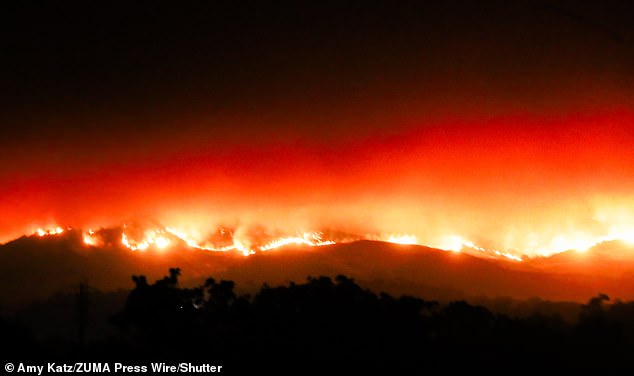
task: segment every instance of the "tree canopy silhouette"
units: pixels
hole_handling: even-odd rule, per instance
[[[577,321],[567,321],[557,314],[537,313],[521,317],[500,314],[465,301],[443,302],[431,301],[411,296],[396,297],[383,292],[377,293],[362,287],[354,279],[341,275],[331,278],[326,276],[310,277],[304,282],[277,286],[264,285],[253,295],[239,294],[233,281],[208,278],[200,286],[184,287],[179,284],[180,269],[172,268],[166,276],[152,283],[143,276],[132,276],[134,285],[120,311],[109,317],[117,330],[110,336],[84,344],[37,339],[16,321],[0,318],[0,344],[15,356],[28,352],[51,356],[89,356],[95,359],[163,360],[217,360],[236,374],[255,373],[271,366],[278,372],[307,373],[306,367],[315,372],[341,371],[350,373],[381,372],[389,374],[415,373],[462,368],[513,369],[517,367],[541,369],[632,368],[630,355],[634,349],[634,302],[610,301],[606,294],[599,294],[580,307]],[[62,299],[63,305],[75,300]]]
[[[621,355],[634,346],[634,304],[620,302],[607,306],[608,296],[599,294],[582,307],[577,324],[568,323],[558,316],[537,314],[524,318],[516,318],[494,313],[483,307],[460,301],[445,304],[409,296],[394,297],[386,293],[375,293],[358,285],[353,279],[340,275],[332,279],[326,276],[310,277],[304,282],[272,287],[265,284],[254,296],[236,294],[234,282],[209,278],[197,288],[183,288],[178,285],[179,269],[170,269],[168,276],[150,285],[142,275],[133,277],[136,287],[130,294],[124,310],[111,318],[129,344],[139,355],[160,355],[175,358],[213,356],[243,367],[247,364],[271,364],[281,360],[288,365],[314,364],[372,370],[414,370],[451,368],[459,365],[508,367],[526,363],[526,355],[531,354],[530,367],[556,366],[577,368],[601,366],[606,363],[629,365]],[[627,327],[627,337],[619,330]],[[589,358],[579,358],[578,354],[587,354]]]

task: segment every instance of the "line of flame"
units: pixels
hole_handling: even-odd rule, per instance
[[[292,245],[315,247],[337,244],[332,240],[324,240],[322,232],[305,232],[292,236],[275,239],[265,244],[252,247],[249,241],[235,236],[231,240],[232,244],[221,246],[217,246],[209,243],[201,244],[185,233],[169,227],[146,230],[142,240],[134,240],[127,234],[127,227],[124,223],[120,241],[122,246],[134,251],[142,251],[152,247],[162,250],[172,246],[172,239],[176,238],[183,242],[189,247],[201,250],[220,252],[237,251],[246,256],[261,252]],[[471,241],[456,235],[449,236],[437,244],[421,244],[415,235],[407,234],[384,234],[379,236],[373,235],[362,236],[354,239],[349,239],[343,242],[365,239],[385,241],[396,244],[402,244],[421,245],[456,252],[460,252],[467,248],[473,251],[477,251],[488,257],[498,257],[517,262],[525,260],[517,252],[488,249],[478,246]],[[611,231],[609,235],[598,237],[578,237],[572,240],[561,236],[553,241],[557,253],[566,250],[573,249],[583,252],[601,243],[609,241],[622,241],[628,244],[634,244],[634,231]],[[45,228],[37,228],[33,234],[41,237],[58,236],[71,229],[71,227],[52,226]],[[97,246],[103,242],[98,233],[90,229],[86,232],[82,232],[83,243],[88,246]]]

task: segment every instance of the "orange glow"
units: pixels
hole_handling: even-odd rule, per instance
[[[245,255],[289,245],[311,246],[364,239],[423,245],[451,251],[516,260],[527,257],[546,256],[570,250],[584,252],[603,242],[618,241],[634,245],[634,200],[630,193],[634,188],[634,152],[632,148],[634,113],[623,111],[595,113],[581,111],[550,115],[506,114],[481,117],[468,115],[434,119],[413,117],[399,120],[392,133],[367,134],[340,140],[337,135],[322,144],[303,139],[254,147],[234,144],[209,152],[209,147],[176,151],[169,157],[158,155],[137,159],[123,155],[118,165],[105,159],[93,168],[26,171],[33,179],[19,178],[4,181],[0,194],[0,212],[9,214],[0,219],[3,243],[34,229],[37,236],[56,235],[67,230],[48,224],[65,223],[77,228],[120,223],[121,218],[150,218],[168,227],[149,226],[154,233],[126,229],[121,237],[122,245],[132,250],[170,249],[184,243],[188,247],[211,251],[234,251]],[[237,230],[220,240],[207,237],[207,230],[228,224]],[[267,234],[254,238],[238,229],[262,226]],[[100,244],[99,236],[83,235],[85,245]],[[105,204],[100,198],[118,191],[121,195]],[[328,229],[320,239],[313,238],[313,229]]]
[[[507,238],[507,246],[502,248],[482,246],[458,234],[442,236],[438,238],[431,237],[428,241],[421,241],[419,236],[411,233],[397,232],[380,235],[347,235],[342,237],[327,239],[322,232],[314,231],[298,232],[293,235],[285,236],[278,232],[265,231],[258,235],[250,234],[246,229],[228,230],[221,227],[218,233],[224,239],[212,241],[199,234],[193,234],[170,227],[155,226],[148,228],[131,230],[128,225],[123,225],[121,233],[121,245],[133,251],[145,251],[149,249],[166,250],[176,246],[180,243],[188,247],[201,250],[219,252],[229,252],[234,251],[245,256],[289,246],[317,247],[366,239],[383,241],[398,244],[420,245],[455,252],[466,252],[470,254],[487,258],[498,258],[518,262],[534,256],[546,256],[572,250],[579,252],[585,252],[605,242],[619,241],[629,245],[634,245],[634,226],[629,225],[629,217],[612,218],[608,209],[604,208],[596,217],[596,221],[605,229],[603,233],[594,233],[571,229],[559,233],[543,234],[531,232],[524,237]],[[90,229],[81,233],[81,238],[84,245],[91,247],[99,246],[105,243],[100,233]],[[44,228],[39,228],[33,233],[40,237],[61,235],[72,227],[51,226]],[[524,244],[522,249],[517,244]]]
[[[388,236],[386,241],[392,243],[398,244],[411,245],[418,244],[417,236],[413,235],[405,235],[397,234],[395,235],[390,235]]]
[[[165,231],[173,235],[179,239],[183,241],[190,247],[199,249],[204,250],[214,251],[218,251],[219,250],[215,248],[210,246],[204,246],[200,245],[194,240],[183,232],[166,226]]]
[[[170,244],[170,240],[162,236],[158,236],[155,240],[154,242],[159,249],[163,249],[169,246]]]
[[[159,230],[172,235],[182,241],[188,246],[194,248],[202,250],[224,252],[236,250],[246,256],[254,254],[258,251],[266,251],[291,245],[300,245],[314,247],[335,244],[333,240],[323,240],[321,232],[306,232],[298,236],[282,237],[273,239],[266,243],[261,245],[253,246],[251,241],[245,238],[232,234],[232,244],[217,246],[209,243],[203,244],[184,232],[168,227],[163,230]],[[165,248],[170,245],[169,239],[160,237],[156,239],[157,247]],[[147,244],[152,242],[150,240],[146,240]],[[128,248],[132,248],[124,243]],[[126,237],[126,242],[129,242]]]
[[[234,238],[232,240],[232,244],[220,246],[216,246],[210,243],[202,244],[191,236],[182,231],[177,230],[173,228],[166,227],[164,231],[170,234],[182,241],[189,247],[201,250],[219,252],[225,252],[235,250],[242,252],[246,256],[252,254],[250,250],[241,243],[238,239]]]
[[[457,235],[446,236],[439,244],[434,245],[434,247],[448,251],[459,252],[466,246],[471,248],[478,249],[472,242],[468,241]]]
[[[123,224],[121,234],[121,245],[133,251],[160,250],[167,250],[178,245],[179,242],[188,247],[201,250],[219,252],[229,252],[234,251],[245,256],[289,246],[317,247],[361,240],[377,240],[397,244],[425,246],[458,253],[463,252],[487,258],[498,258],[518,262],[536,255],[546,256],[571,250],[585,252],[605,242],[619,241],[629,245],[634,245],[634,229],[624,224],[611,224],[604,235],[587,233],[580,231],[572,231],[555,235],[541,237],[536,233],[529,233],[523,250],[518,250],[515,246],[502,249],[483,247],[457,234],[440,237],[437,241],[428,242],[420,241],[418,235],[395,232],[379,236],[370,234],[363,236],[348,235],[337,239],[324,239],[324,233],[316,231],[300,232],[295,235],[285,236],[267,235],[267,231],[257,236],[248,233],[242,229],[232,231],[221,228],[218,233],[225,238],[221,241],[204,240],[200,235],[192,235],[174,228],[155,226],[151,228],[131,230],[128,225]],[[92,247],[105,244],[99,232],[90,229],[81,233],[81,238],[84,245]],[[52,226],[48,228],[38,228],[34,234],[40,237],[60,235],[71,227]],[[132,232],[138,234],[133,237]]]

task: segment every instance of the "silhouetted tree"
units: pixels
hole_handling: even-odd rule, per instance
[[[280,373],[284,366],[295,371],[309,365],[313,371],[337,370],[350,373],[381,372],[392,374],[445,370],[467,364],[471,367],[528,367],[526,357],[530,355],[530,365],[540,369],[546,367],[579,367],[628,366],[628,352],[634,350],[634,303],[616,302],[610,305],[608,295],[599,294],[580,307],[578,323],[568,323],[556,314],[535,314],[521,318],[494,313],[483,307],[460,301],[443,304],[410,296],[394,297],[384,292],[377,294],[362,287],[349,277],[339,275],[332,279],[326,276],[308,277],[306,282],[277,286],[264,285],[253,296],[236,294],[234,281],[207,279],[200,287],[184,288],[179,286],[180,269],[172,268],[167,276],[150,284],[144,276],[133,276],[134,286],[122,310],[110,318],[122,335],[101,345],[102,353],[139,359],[147,358],[176,359],[207,359],[212,356],[246,373],[258,371],[263,365],[274,366]]]

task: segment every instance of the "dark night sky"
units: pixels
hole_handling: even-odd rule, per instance
[[[375,209],[420,206],[431,228],[453,228],[471,233],[502,227],[496,218],[512,199],[509,223],[527,222],[521,213],[529,209],[538,214],[528,222],[543,223],[565,195],[584,201],[583,209],[566,207],[579,220],[569,225],[600,232],[595,223],[587,226],[585,213],[596,218],[597,202],[621,200],[633,186],[634,156],[630,150],[633,132],[634,8],[629,1],[526,1],[430,1],[371,4],[364,2],[90,2],[20,2],[2,6],[2,33],[0,172],[0,239],[21,232],[36,223],[61,222],[78,225],[174,210],[204,197],[217,212],[238,207],[274,207],[273,212],[299,209],[322,216],[331,202],[357,202],[343,217],[363,222]],[[430,212],[453,211],[460,206],[462,219],[429,216]],[[382,201],[381,207],[367,206],[368,201]],[[475,228],[466,222],[488,223]]]

